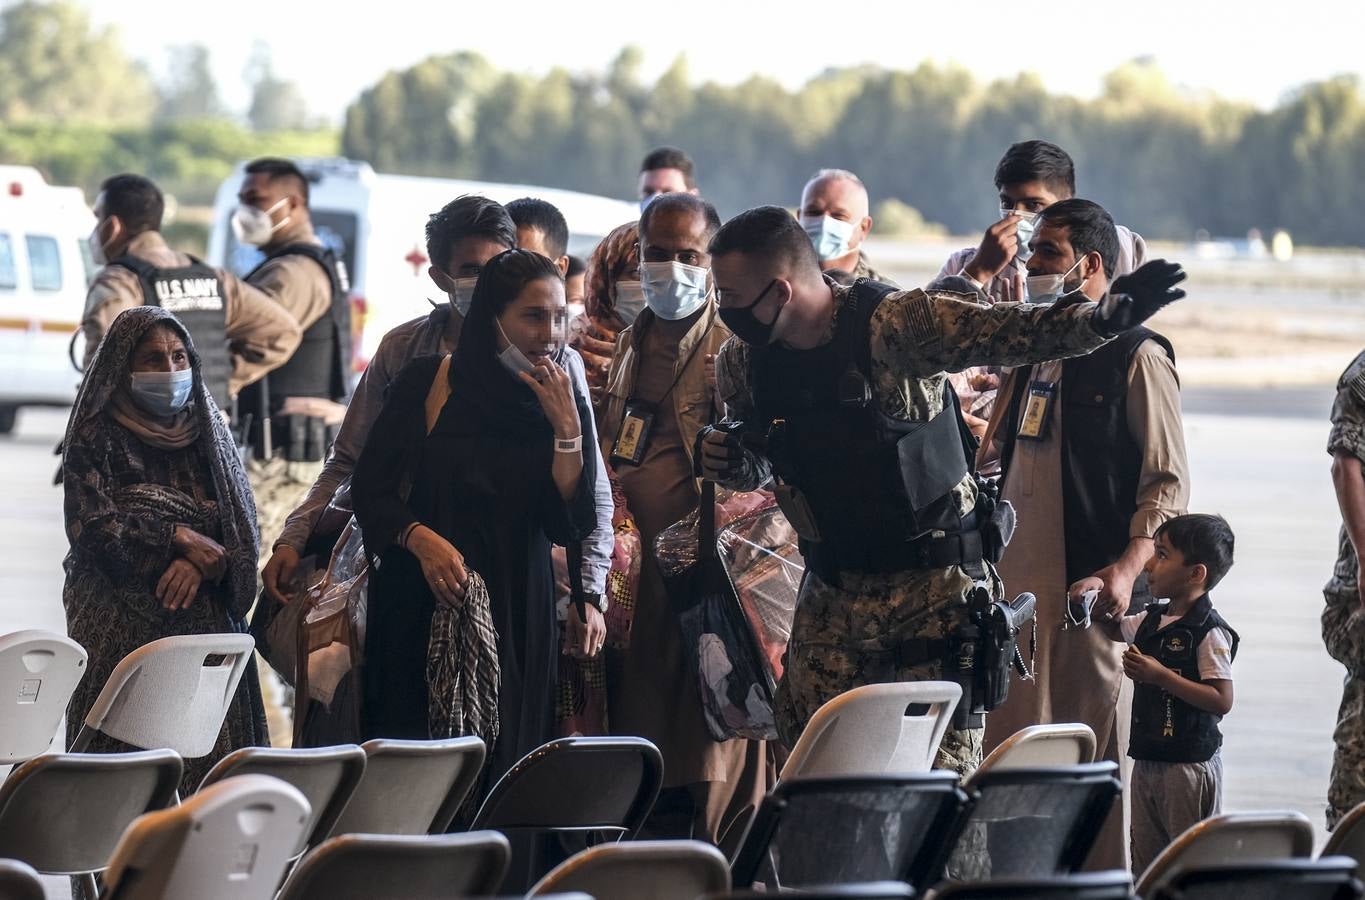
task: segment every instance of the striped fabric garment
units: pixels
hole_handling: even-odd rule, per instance
[[[498,637],[491,618],[490,599],[486,584],[478,574],[471,571],[464,599],[456,609],[438,601],[433,614],[427,661],[427,682],[429,693],[429,726],[432,739],[476,735],[491,749],[500,731],[498,714],[500,669],[497,647]]]

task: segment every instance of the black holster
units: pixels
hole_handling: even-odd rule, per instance
[[[1022,628],[1033,621],[1036,598],[1030,593],[1021,594],[1012,602],[993,600],[985,587],[975,587],[968,593],[968,617],[948,641],[948,652],[944,660],[945,679],[957,681],[962,687],[963,697],[955,712],[952,727],[959,729],[983,727],[985,713],[1003,704],[1008,696],[1012,667],[1024,678],[1032,678],[1030,666],[1025,663],[1018,641]]]

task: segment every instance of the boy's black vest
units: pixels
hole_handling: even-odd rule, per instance
[[[1138,683],[1134,688],[1129,756],[1133,759],[1176,763],[1197,763],[1209,760],[1221,746],[1222,736],[1218,726],[1221,716],[1201,710],[1167,693],[1154,685]],[[1200,682],[1198,649],[1207,634],[1216,627],[1226,628],[1231,637],[1231,657],[1236,658],[1239,636],[1213,609],[1210,597],[1206,593],[1184,617],[1162,628],[1159,623],[1169,604],[1157,603],[1150,604],[1133,643],[1144,654],[1152,657],[1190,681]]]
[[[232,370],[227,334],[224,286],[217,270],[192,256],[189,267],[160,268],[139,257],[125,254],[108,265],[124,267],[136,275],[141,285],[144,305],[161,307],[174,314],[189,333],[200,361],[200,377],[206,389],[213,397],[221,409],[229,409],[229,380]]]
[[[1128,372],[1139,347],[1147,340],[1156,340],[1174,363],[1174,352],[1167,338],[1141,326],[1125,332],[1088,355],[1064,360],[1062,370],[1059,415],[1052,427],[1060,427],[1064,533],[1067,583],[1072,583],[1111,564],[1121,556],[1130,541],[1130,523],[1135,512],[1142,465],[1142,448],[1133,440],[1127,425]],[[1000,429],[1003,441],[1001,457],[1003,472],[1008,473],[1016,443],[1023,400],[1036,369],[1022,370]]]
[[[351,323],[349,287],[331,250],[317,244],[293,243],[274,251],[245,278],[248,282],[269,262],[287,255],[302,255],[317,262],[328,276],[332,293],[330,310],[304,331],[300,345],[287,362],[269,373],[270,413],[276,413],[287,397],[308,397],[343,401],[349,393],[349,368],[351,356]],[[243,410],[259,410],[259,382],[242,389],[240,403]]]
[[[894,287],[861,279],[852,288],[837,318],[834,339],[812,350],[795,351],[772,345],[753,355],[755,422],[767,434],[766,454],[783,483],[799,489],[820,532],[819,540],[800,540],[806,566],[832,583],[841,571],[889,572],[963,564],[980,565],[983,544],[974,516],[962,519],[951,492],[969,472],[975,448],[949,388],[944,410],[927,422],[905,422],[885,415],[872,393],[868,329],[873,312]],[[915,539],[929,531],[942,532],[942,537]]]

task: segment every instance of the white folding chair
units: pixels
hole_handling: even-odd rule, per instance
[[[31,629],[0,635],[0,767],[26,761],[49,750],[74,691],[86,671],[87,653],[79,644],[67,637],[50,631]]]
[[[1157,856],[1140,877],[1136,891],[1140,897],[1150,899],[1181,870],[1252,860],[1277,860],[1312,856],[1313,833],[1310,821],[1298,811],[1264,813],[1231,813],[1212,817],[1187,829]]]
[[[914,773],[930,770],[962,692],[959,684],[953,682],[925,681],[865,685],[839,695],[818,709],[800,736],[781,773],[781,778]],[[911,706],[928,706],[926,712],[911,714]]]
[[[133,746],[150,749],[170,748],[186,759],[199,759],[212,751],[243,674],[252,660],[255,640],[248,634],[210,634],[174,636],[156,640],[133,651],[117,664],[92,707],[71,749],[83,751],[98,732]],[[209,665],[209,657],[222,658]]]
[[[129,826],[112,855],[106,873],[103,900],[273,900],[294,849],[306,836],[310,813],[307,801],[296,788],[270,776],[250,774],[227,779],[200,791],[179,806],[140,817]]]
[[[1320,854],[1322,857],[1339,856],[1347,856],[1353,858],[1365,869],[1365,802],[1355,807],[1340,819]]]
[[[494,830],[467,833],[435,835],[344,835],[328,840],[310,852],[290,877],[276,900],[434,900],[438,898],[487,896],[496,892],[508,868],[511,850],[507,838]]]
[[[1032,769],[1074,766],[1093,762],[1097,743],[1091,727],[1081,723],[1069,723],[1028,726],[1016,732],[995,748],[982,762],[974,774],[1011,769]]]
[[[729,891],[730,872],[724,855],[712,845],[697,841],[679,841],[640,841],[601,845],[578,853],[545,875],[529,892],[528,897],[541,897],[558,893],[583,892],[599,900],[692,900],[704,894]]]

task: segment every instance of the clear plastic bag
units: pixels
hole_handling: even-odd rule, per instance
[[[782,661],[789,640],[799,591],[805,568],[798,544],[798,536],[776,504],[745,514],[719,531],[717,538],[717,548],[722,565],[730,580],[740,607],[767,664],[767,676],[774,689],[784,670]]]
[[[363,663],[369,570],[360,529],[353,518],[343,529],[326,572],[306,591],[301,622],[296,683],[298,699],[295,746],[320,746],[348,733],[359,734],[360,667]]]

